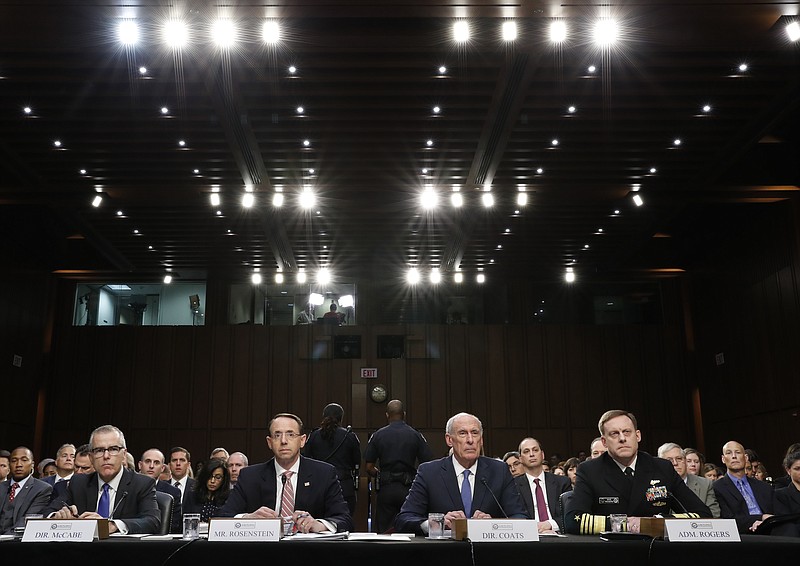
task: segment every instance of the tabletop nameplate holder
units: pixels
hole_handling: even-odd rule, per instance
[[[742,542],[735,519],[671,519],[666,521],[663,536],[670,542]]]
[[[109,535],[109,523],[107,519],[73,519],[67,520],[45,519],[32,519],[27,522],[23,537],[21,542],[91,542],[96,539],[107,539]]]
[[[282,519],[256,519],[234,518],[212,518],[209,525],[208,536],[208,541],[221,541],[240,542],[244,541],[275,542],[279,541],[282,535]]]
[[[462,540],[469,539],[473,542],[528,542],[539,541],[539,536],[537,522],[523,519],[457,519],[453,521],[452,538],[456,540]]]

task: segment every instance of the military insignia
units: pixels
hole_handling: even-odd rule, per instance
[[[305,482],[304,485],[305,487],[309,487],[310,486],[310,482]]]
[[[615,504],[619,504],[619,497],[599,497],[598,500],[598,504],[601,505]]]
[[[666,502],[662,501],[656,501],[658,502],[654,502],[653,505],[654,507],[658,507],[665,506],[666,504]]]
[[[654,486],[647,489],[645,495],[648,502],[653,502],[663,500],[668,498],[668,491],[666,486]]]
[[[654,479],[650,481],[650,485],[654,485],[659,484],[661,480],[657,479]]]

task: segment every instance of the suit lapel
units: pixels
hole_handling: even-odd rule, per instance
[[[525,481],[518,481],[517,484],[518,490],[527,508],[529,515],[533,518],[535,518],[534,506],[530,483],[527,473],[519,477]]]
[[[15,523],[18,520],[20,513],[25,513],[28,506],[28,502],[34,482],[32,477],[30,477],[23,487],[17,491],[15,498],[14,519]]]
[[[630,494],[632,489],[630,481],[620,469],[613,459],[606,453],[602,456],[604,465],[606,468],[606,473],[602,474],[611,488],[608,494],[598,493],[599,496],[610,495],[618,493],[622,496],[619,504],[627,504],[630,500]]]
[[[552,520],[559,507],[559,502],[560,490],[557,484],[556,476],[551,473],[545,472],[545,482],[549,511],[549,515]]]
[[[313,472],[308,468],[310,467],[304,465],[304,458],[301,456],[297,477],[297,487],[295,491],[295,508],[306,509],[312,506],[307,503],[309,496],[313,489]]]
[[[452,457],[446,457],[442,464],[441,477],[445,491],[446,491],[451,499],[452,509],[463,509],[463,503],[461,499],[460,487],[457,480],[452,462]],[[465,515],[469,515],[469,510],[465,510]]]
[[[90,478],[87,483],[87,487],[85,491],[84,511],[95,512],[97,508],[99,484],[99,477],[96,471]],[[80,505],[79,510],[80,512]]]
[[[262,494],[261,492],[262,500],[260,504],[274,509],[278,513],[280,513],[280,504],[277,502],[276,483],[275,463],[274,458],[269,460],[263,468],[261,476],[263,480],[261,484]]]
[[[721,487],[723,487],[736,502],[737,506],[743,506],[747,509],[746,503],[742,495],[739,490],[730,478],[726,474],[718,481],[722,482]]]

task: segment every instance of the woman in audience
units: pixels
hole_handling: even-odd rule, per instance
[[[702,471],[702,476],[712,481],[716,481],[720,477],[718,468],[714,464],[708,463],[703,466]]]
[[[788,486],[775,491],[775,514],[779,516],[784,515],[796,514],[800,513],[800,451],[789,454],[785,458],[783,464],[790,480]],[[778,534],[793,536],[800,536],[800,520],[796,520],[782,527]]]
[[[576,480],[576,476],[577,468],[580,462],[579,458],[573,457],[566,461],[563,467],[566,473],[566,476],[570,479],[572,486],[573,490],[575,485]]]
[[[230,474],[226,463],[220,460],[212,459],[202,467],[198,474],[193,492],[186,496],[183,506],[183,513],[200,513],[202,522],[207,522],[210,518],[215,516],[218,509],[222,507],[226,501],[230,492]]]
[[[705,463],[705,458],[702,453],[692,448],[686,448],[684,451],[687,470],[687,474],[700,475],[706,462]]]
[[[771,483],[772,479],[773,478],[769,477],[766,469],[763,463],[758,463],[754,468],[754,477],[759,480],[764,482]]]

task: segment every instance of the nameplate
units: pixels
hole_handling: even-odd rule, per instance
[[[27,521],[22,542],[91,542],[98,537],[98,520],[90,519],[58,520],[52,519],[36,519]]]
[[[469,539],[473,542],[532,542],[539,541],[538,525],[536,521],[521,519],[456,519],[453,523],[452,538],[459,540]]]
[[[741,540],[735,519],[670,519],[665,521],[665,529],[664,536],[671,542],[741,542]]]
[[[281,519],[214,518],[209,522],[208,541],[223,541],[240,542],[244,541],[277,542],[281,537]]]

